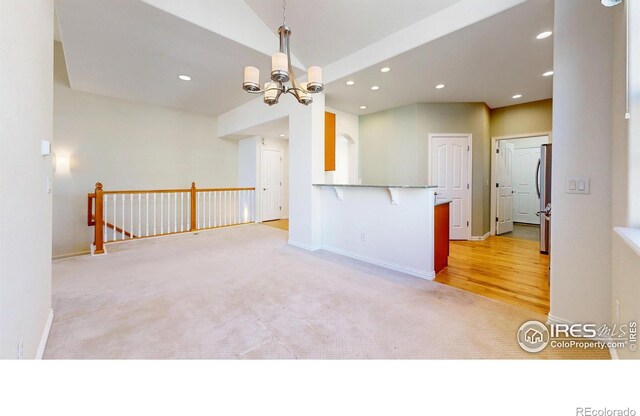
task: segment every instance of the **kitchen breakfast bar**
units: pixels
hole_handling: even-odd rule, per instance
[[[435,247],[438,242],[434,241],[436,186],[365,185],[315,184],[322,189],[322,249],[425,279],[433,279],[436,273],[434,259]],[[447,228],[445,261],[448,253],[448,226]],[[437,233],[443,238],[444,233]]]

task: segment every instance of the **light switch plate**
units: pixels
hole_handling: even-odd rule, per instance
[[[50,156],[51,154],[51,142],[47,140],[42,140],[41,145],[41,155],[44,156]]]
[[[565,192],[572,194],[590,194],[590,178],[584,177],[567,177],[565,181]]]

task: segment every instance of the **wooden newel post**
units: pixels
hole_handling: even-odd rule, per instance
[[[190,204],[191,208],[190,214],[191,212],[190,225],[190,231],[194,231],[197,229],[196,222],[196,218],[197,218],[196,214],[197,204],[196,191],[196,187],[195,182],[192,182],[191,189],[191,200]]]
[[[94,243],[95,247],[94,254],[104,254],[104,227],[103,220],[104,222],[103,213],[103,186],[99,181],[95,186],[95,214],[94,237]]]

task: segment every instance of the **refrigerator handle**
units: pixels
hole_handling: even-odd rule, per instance
[[[541,159],[539,159],[536,170],[536,188],[538,199],[542,198],[541,197],[540,186],[539,178],[540,179]]]

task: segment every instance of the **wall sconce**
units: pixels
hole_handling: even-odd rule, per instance
[[[68,154],[55,154],[55,173],[65,175],[70,174],[71,156]]]

